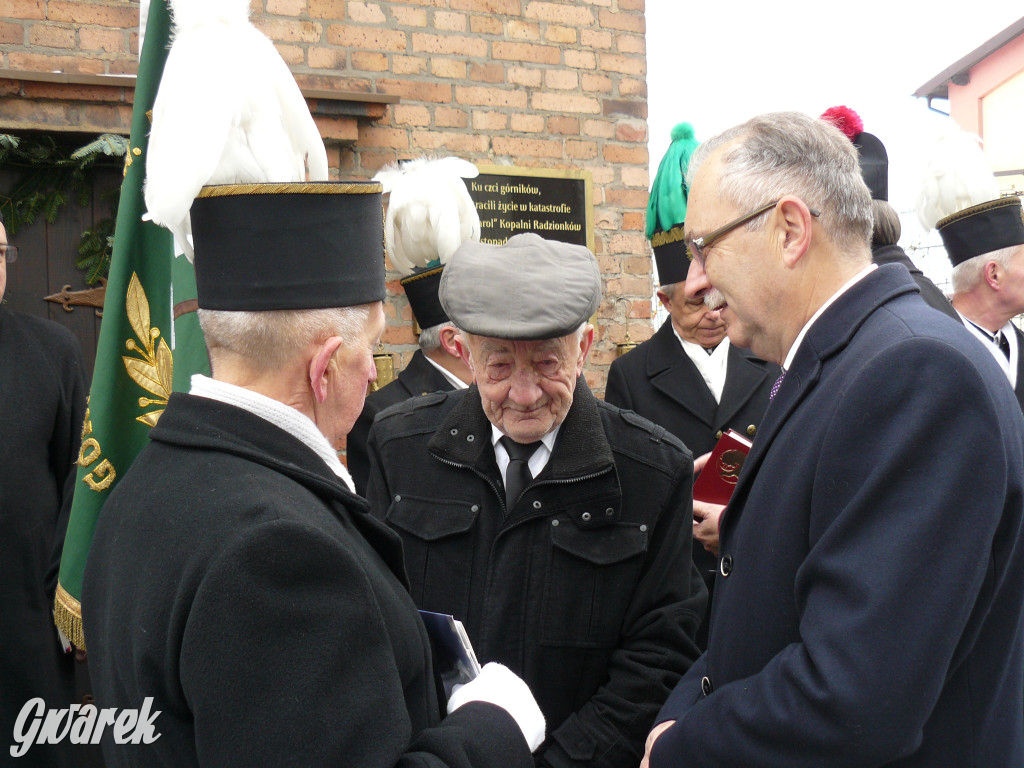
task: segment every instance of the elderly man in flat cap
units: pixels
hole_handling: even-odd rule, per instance
[[[149,442],[112,493],[99,518],[84,579],[84,628],[98,707],[151,714],[151,729],[142,742],[120,743],[116,726],[103,734],[106,766],[279,766],[389,768],[400,765],[530,767],[532,750],[543,741],[543,717],[522,681],[499,665],[488,666],[448,701],[449,716],[441,721],[427,633],[405,587],[399,538],[369,514],[334,450],[360,412],[368,383],[376,377],[371,355],[384,323],[381,301],[384,295],[382,204],[379,184],[338,183],[207,186],[191,207],[200,320],[210,354],[213,377],[194,376],[189,394],[173,394]]]
[[[952,305],[969,331],[984,344],[1002,368],[1015,392],[1020,405],[1024,410],[1024,333],[1010,321],[1024,311],[1024,218],[1020,198],[1012,196],[981,203],[943,218],[936,224],[953,267],[951,276],[953,289]]]
[[[641,757],[644,737],[660,704],[697,655],[693,638],[703,614],[707,592],[691,561],[692,457],[675,437],[641,417],[596,400],[580,375],[595,332],[587,322],[601,299],[599,267],[588,249],[524,234],[510,238],[504,246],[464,243],[448,263],[439,292],[443,306],[460,330],[460,349],[475,378],[468,390],[427,395],[384,410],[371,429],[369,498],[373,511],[402,535],[414,601],[422,609],[450,613],[463,621],[480,660],[498,660],[523,676],[534,692],[549,724],[549,738],[537,753],[537,765],[634,768]]]

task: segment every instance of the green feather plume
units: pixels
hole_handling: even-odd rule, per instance
[[[676,125],[671,132],[672,141],[662,160],[656,175],[649,198],[646,220],[646,235],[649,240],[657,231],[666,231],[685,221],[688,190],[685,181],[685,176],[690,160],[699,143],[695,138],[693,126],[687,121]]]

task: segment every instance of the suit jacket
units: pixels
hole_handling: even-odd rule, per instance
[[[1024,411],[1024,334],[1015,324],[1014,328],[1017,338],[1018,351],[1017,368],[1017,373],[1015,391],[1020,406]]]
[[[84,577],[82,608],[97,706],[136,709],[150,696],[159,738],[149,744],[113,744],[110,727],[102,734],[106,766],[216,766],[288,765],[374,768],[401,766],[533,766],[529,748],[511,716],[491,704],[469,703],[440,722],[427,633],[406,590],[399,537],[369,515],[368,503],[351,493],[313,450],[280,428],[242,409],[200,397],[174,393],[144,449],[106,501],[98,521]]]
[[[765,418],[721,523],[721,560],[708,650],[688,672],[657,718],[675,721],[653,748],[650,768],[740,765],[750,768],[830,766],[969,767],[1009,768],[1024,764],[1024,646],[1020,643],[1024,582],[1024,420],[999,365],[959,322],[939,317],[919,298],[914,282],[902,266],[880,266],[840,296],[810,328]]]
[[[918,269],[900,246],[896,245],[883,245],[872,249],[873,262],[880,265],[885,264],[901,264],[906,267],[920,290],[922,299],[930,306],[952,318],[959,321],[959,316],[946,295],[928,278]]]
[[[450,382],[432,365],[421,351],[417,350],[406,367],[395,380],[367,396],[362,412],[347,437],[346,446],[346,464],[355,484],[357,493],[365,496],[370,463],[367,454],[367,441],[370,428],[377,414],[389,407],[412,397],[433,392],[446,392],[454,389]]]

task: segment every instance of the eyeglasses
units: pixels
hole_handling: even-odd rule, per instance
[[[779,199],[762,206],[715,230],[706,236],[688,239],[687,244],[687,255],[690,260],[696,260],[701,268],[705,267],[708,251],[714,242],[741,226],[751,221],[775,207],[779,203]],[[818,217],[821,213],[813,208],[808,210],[813,217]]]
[[[18,256],[19,251],[16,246],[4,244],[5,245],[0,245],[0,254],[6,262],[10,263],[16,261]]]

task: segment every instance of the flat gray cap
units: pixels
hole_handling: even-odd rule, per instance
[[[451,257],[442,275],[439,291],[440,303],[457,328],[475,335],[514,340],[538,340],[562,337],[574,332],[594,313],[601,299],[601,278],[598,265],[592,253],[584,246],[546,240],[534,233],[523,233],[510,238],[501,246],[469,241],[462,244]]]

